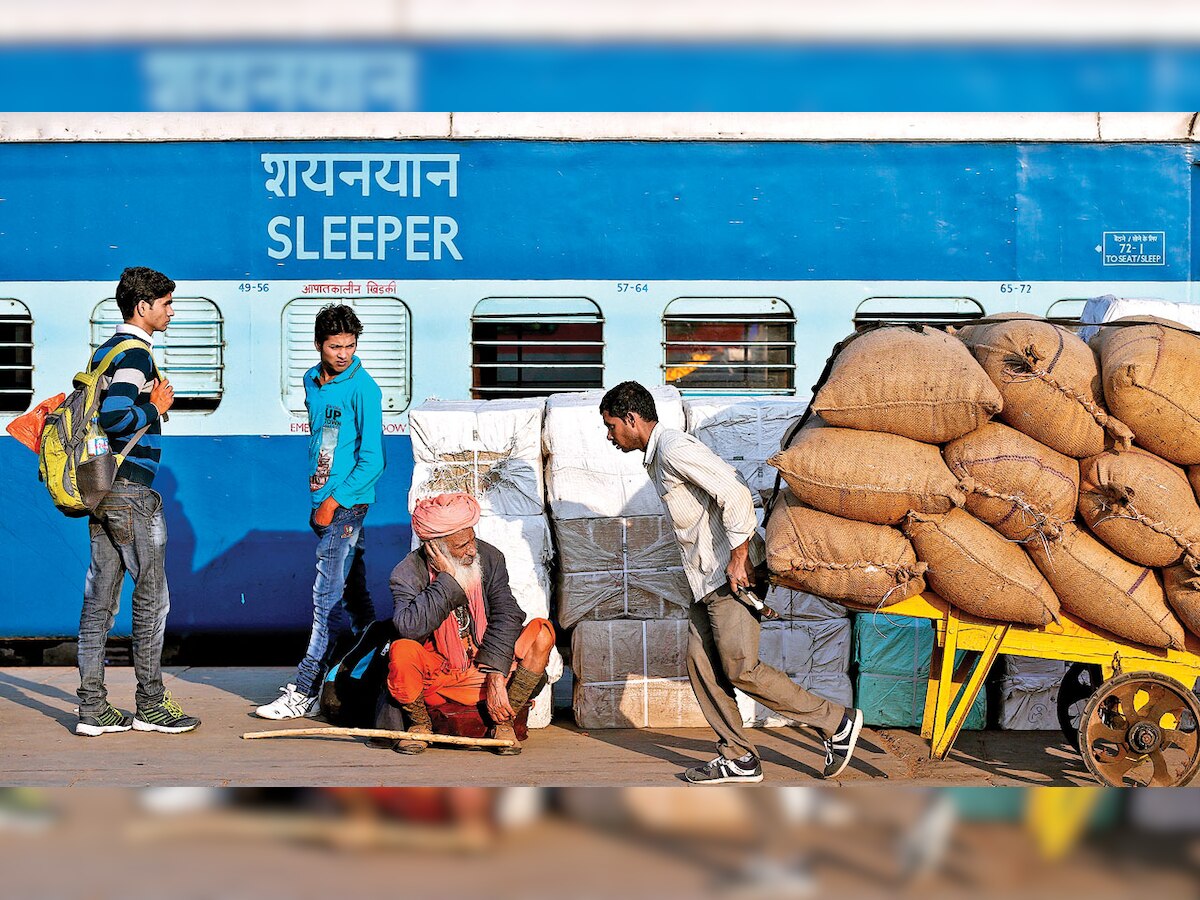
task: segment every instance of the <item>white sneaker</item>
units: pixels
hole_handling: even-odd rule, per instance
[[[279,720],[313,716],[319,713],[319,697],[303,695],[297,692],[295,684],[290,683],[280,689],[282,695],[272,702],[257,708],[254,713],[263,719]]]

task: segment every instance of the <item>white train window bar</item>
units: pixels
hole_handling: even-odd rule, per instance
[[[488,297],[477,303],[472,315],[472,396],[476,399],[487,399],[542,396],[560,392],[580,391],[602,387],[604,368],[604,317],[598,305],[587,297]]]
[[[33,340],[32,336],[33,320],[27,307],[17,299],[5,298],[0,300],[0,413],[22,413],[30,406],[33,396],[32,378],[33,374]]]
[[[411,403],[411,314],[407,305],[399,298],[387,296],[327,298],[302,297],[289,301],[282,311],[284,343],[282,386],[284,405],[289,412],[305,413],[303,375],[320,360],[314,344],[314,328],[316,315],[321,308],[332,303],[340,303],[352,307],[362,324],[363,332],[359,339],[356,355],[382,391],[382,410],[385,415],[403,413]]]
[[[208,298],[175,296],[173,303],[175,313],[166,331],[155,335],[154,356],[159,369],[175,388],[174,411],[211,412],[219,406],[223,395],[224,367],[224,320],[219,308]],[[91,343],[93,351],[110,337],[123,320],[115,298],[108,298],[96,306],[91,319]]]
[[[1063,298],[1052,303],[1046,312],[1045,316],[1048,321],[1054,324],[1060,325],[1073,332],[1077,332],[1083,327],[1082,316],[1088,298]]]
[[[790,306],[782,299],[769,297],[681,297],[670,302],[663,313],[663,383],[673,385],[686,394],[793,395],[795,386],[795,316]]]
[[[982,305],[972,298],[963,296],[938,297],[934,296],[878,296],[864,299],[856,309],[853,320],[855,331],[876,324],[903,324],[926,325],[939,328],[965,324],[982,318],[985,314]]]

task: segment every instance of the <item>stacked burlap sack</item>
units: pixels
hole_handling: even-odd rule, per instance
[[[483,514],[475,530],[478,538],[499,548],[505,556],[511,589],[528,622],[534,618],[550,618],[552,543],[545,507],[541,438],[544,400],[534,399],[476,401],[451,401],[429,400],[412,410],[409,419],[414,455],[414,472],[409,501],[410,512],[419,499],[443,493],[466,492],[478,499]],[[532,701],[528,716],[529,728],[547,727],[552,719],[552,691],[549,683]],[[558,649],[553,650],[547,671],[550,684],[558,680],[564,668]]]
[[[1109,323],[1089,345],[1067,330],[1034,316],[1004,314],[988,317],[951,335],[929,328],[889,327],[863,333],[844,343],[812,404],[815,414],[787,448],[770,459],[790,488],[768,521],[768,563],[779,581],[861,609],[884,609],[928,586],[960,609],[981,618],[1040,627],[1058,619],[1061,610],[1124,639],[1157,647],[1183,647],[1185,627],[1200,628],[1200,509],[1196,497],[1200,442],[1200,337],[1159,320]]]

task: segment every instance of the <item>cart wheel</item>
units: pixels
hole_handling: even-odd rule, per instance
[[[1084,710],[1080,728],[1081,754],[1086,767],[1097,780],[1108,786],[1174,786],[1187,784],[1200,768],[1200,744],[1196,726],[1200,718],[1200,704],[1194,694],[1175,679],[1161,674],[1133,672],[1115,677],[1098,688]]]
[[[1085,664],[1076,662],[1069,666],[1060,685],[1057,700],[1057,710],[1060,727],[1069,745],[1078,752],[1079,748],[1079,730],[1083,712],[1088,700],[1103,681],[1103,676],[1100,666],[1095,664]]]

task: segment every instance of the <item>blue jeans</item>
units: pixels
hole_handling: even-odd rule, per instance
[[[353,633],[358,634],[375,621],[375,610],[366,585],[364,560],[365,533],[364,520],[369,508],[365,503],[348,508],[338,508],[329,527],[317,526],[310,517],[310,525],[318,537],[316,575],[313,591],[313,624],[307,651],[299,666],[295,683],[298,693],[313,696],[332,661],[328,658],[335,629],[334,619],[340,605],[349,616]]]
[[[161,670],[161,653],[170,598],[165,573],[166,528],[160,495],[147,486],[118,477],[112,489],[89,518],[91,560],[86,579],[79,631],[78,652],[80,715],[98,715],[108,702],[104,679],[104,655],[107,638],[117,612],[125,574],[129,571],[134,581],[132,601],[132,654],[137,683],[136,698],[137,709],[148,707],[162,700],[164,692]]]

